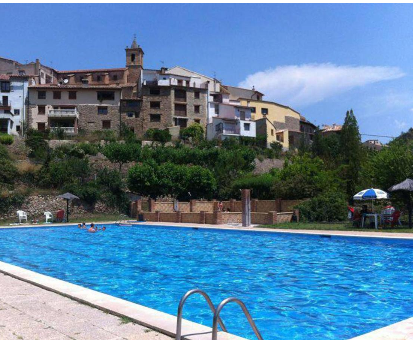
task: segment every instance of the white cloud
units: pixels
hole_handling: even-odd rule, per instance
[[[408,126],[408,124],[406,122],[397,120],[394,120],[394,122],[396,126],[399,130],[406,130]]]
[[[352,66],[342,66],[329,63],[321,64],[309,64],[281,66],[252,74],[247,76],[245,80],[239,83],[239,87],[252,88],[253,85],[259,91],[265,93],[265,100],[274,101],[297,107],[301,107],[316,103],[328,98],[352,89],[358,87],[382,81],[396,79],[404,76],[404,73],[397,67]]]

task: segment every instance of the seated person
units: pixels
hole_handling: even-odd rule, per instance
[[[359,213],[359,211],[355,209],[354,212],[352,222],[353,220],[353,226],[355,226],[360,227],[361,225],[362,215],[360,211]]]

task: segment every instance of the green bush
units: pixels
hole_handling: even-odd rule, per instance
[[[117,136],[114,130],[97,130],[99,131],[94,131],[93,134],[98,140],[103,140],[106,142],[114,142],[117,140]]]
[[[180,199],[189,199],[191,193],[191,198],[213,198],[216,190],[216,181],[211,171],[200,166],[194,166],[180,165],[168,163],[157,165],[153,160],[145,163],[136,165],[129,170],[128,177],[128,186],[130,190],[145,196],[149,196],[153,197],[171,195]]]
[[[14,140],[13,136],[6,134],[0,134],[0,144],[9,145],[11,145],[12,144]]]
[[[19,174],[17,169],[11,161],[6,159],[2,159],[1,161],[0,159],[0,186],[3,185],[13,185],[18,178]]]
[[[48,138],[49,134],[42,131],[33,130],[29,130],[26,137],[25,144],[30,150],[29,153],[29,157],[38,160],[45,160],[50,152],[48,142],[45,140]]]
[[[90,143],[80,143],[76,145],[78,146],[77,147],[83,150],[85,154],[94,156],[97,155],[100,149],[100,146],[96,144]]]
[[[269,174],[255,175],[248,175],[239,179],[237,179],[232,183],[233,195],[235,197],[240,197],[240,189],[251,189],[251,194],[252,198],[263,199],[275,199],[275,195],[273,189],[276,179],[272,174],[268,173]]]
[[[24,202],[26,197],[25,195],[21,193],[16,193],[4,192],[0,194],[0,214],[6,214],[13,210],[14,209],[19,208]]]
[[[162,129],[148,129],[145,134],[145,137],[152,141],[156,142],[160,142],[163,145],[171,140],[172,137],[168,129],[160,130]]]
[[[188,127],[180,130],[180,138],[184,140],[189,140],[191,137],[191,139],[193,143],[197,143],[204,139],[204,131],[203,127],[199,124],[198,123],[194,123]]]
[[[77,196],[84,202],[85,202],[91,206],[94,206],[101,196],[101,192],[95,182],[89,182],[84,184],[74,183],[68,184],[63,186],[64,192],[70,192]]]
[[[347,217],[347,201],[345,195],[341,193],[331,191],[326,193],[321,194],[306,201],[297,206],[298,210],[299,208],[301,218],[309,222],[328,222],[345,221]]]
[[[10,156],[8,151],[6,147],[0,144],[0,160],[10,160]]]

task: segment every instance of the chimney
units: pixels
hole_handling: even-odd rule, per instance
[[[104,85],[105,84],[109,84],[109,73],[104,73],[103,78]]]
[[[39,75],[40,73],[40,63],[39,59],[36,59],[35,66],[35,75]]]
[[[75,74],[74,76],[74,74],[70,74],[68,75],[67,76],[68,80],[68,84],[72,85],[76,84]]]

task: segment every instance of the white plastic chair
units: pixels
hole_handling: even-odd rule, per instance
[[[21,220],[25,220],[27,223],[27,213],[21,210],[17,211],[17,216],[20,224],[23,221]]]
[[[45,218],[45,223],[50,223],[53,221],[53,216],[51,212],[44,212]],[[50,222],[49,221],[50,219]]]

